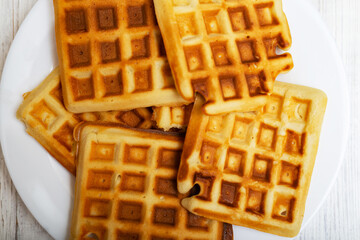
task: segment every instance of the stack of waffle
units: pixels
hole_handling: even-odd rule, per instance
[[[327,100],[322,90],[274,81],[278,74],[291,70],[293,64],[291,54],[279,50],[287,50],[291,44],[291,37],[281,0],[164,0],[106,1],[98,0],[78,1],[54,0],[56,41],[60,65],[34,90],[26,94],[16,116],[26,124],[26,130],[58,161],[76,177],[75,199],[71,223],[70,239],[224,239],[233,239],[232,224],[289,237],[297,235],[301,226]]]

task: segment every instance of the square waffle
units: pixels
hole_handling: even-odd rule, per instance
[[[200,93],[207,100],[204,108],[205,114],[212,115],[236,111],[251,111],[266,104],[267,95],[271,94],[275,78],[279,73],[290,70],[293,66],[291,55],[287,53],[277,54],[277,48],[288,49],[291,44],[291,37],[286,17],[283,12],[281,0],[154,0],[156,14],[177,88],[182,97],[189,101],[194,101],[195,92]]]
[[[154,120],[157,128],[166,131],[179,131],[185,130],[188,124],[193,105],[194,104],[187,104],[189,105],[185,105],[173,107],[154,107],[153,109],[153,113],[152,120]]]
[[[92,113],[74,114],[67,111],[63,104],[58,68],[56,68],[39,86],[29,93],[25,94],[24,100],[17,111],[17,118],[24,122],[26,126],[26,131],[32,136],[60,163],[69,171],[75,175],[75,143],[73,137],[73,127],[81,121],[94,121],[99,120],[120,123],[128,126],[140,128],[153,128],[153,123],[151,119],[152,114],[149,109],[143,108],[127,111],[97,112]]]
[[[78,156],[75,201],[72,219],[70,239],[122,239],[155,240],[216,239],[229,240],[233,238],[231,225],[203,218],[186,211],[180,204],[180,196],[176,188],[176,181],[177,171],[184,139],[180,135],[168,134],[158,131],[149,131],[126,128],[108,124],[85,123],[74,129],[79,148]]]
[[[68,110],[75,113],[86,112],[133,109],[143,107],[177,105],[185,102],[176,91],[157,24],[151,0],[122,1],[112,0],[73,1],[61,0],[54,0],[55,16],[55,25],[57,48],[59,58],[61,78],[65,105]]]
[[[275,82],[274,91],[262,112],[230,113],[226,115],[210,116],[202,114],[201,107],[204,101],[201,97],[196,99],[187,131],[178,177],[178,189],[181,194],[187,192],[196,185],[200,188],[199,195],[184,199],[181,203],[184,207],[195,214],[233,224],[247,227],[270,233],[288,237],[293,237],[299,232],[303,217],[307,195],[317,151],[321,126],[327,102],[327,96],[320,90],[287,83]]]

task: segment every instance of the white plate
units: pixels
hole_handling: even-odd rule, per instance
[[[0,89],[0,132],[3,151],[9,172],[18,192],[28,208],[43,227],[56,239],[65,239],[68,235],[73,198],[74,178],[36,142],[33,138],[26,134],[23,124],[15,118],[15,113],[22,99],[22,94],[33,89],[45,78],[58,63],[55,42],[53,8],[51,0],[39,0],[24,21],[13,42],[4,67]],[[321,89],[327,93],[328,99],[328,104],[323,124],[319,149],[307,202],[303,224],[303,228],[320,207],[334,182],[343,159],[347,138],[349,122],[349,105],[345,75],[340,58],[333,41],[319,15],[307,2],[295,0],[284,0],[284,8],[288,18],[293,39],[293,45],[291,51],[294,60],[295,68],[288,74],[280,76],[278,80],[305,85]],[[234,227],[235,239],[283,239],[280,237],[241,227]]]

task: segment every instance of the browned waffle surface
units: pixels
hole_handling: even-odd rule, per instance
[[[134,108],[164,105],[171,105],[180,104],[185,102],[176,91],[158,27],[155,19],[152,1],[148,0],[125,1],[109,0],[105,1],[101,0],[81,1],[54,0],[55,16],[55,24],[57,47],[59,58],[65,105],[69,111],[77,113],[84,112],[135,109]]]
[[[156,123],[156,127],[165,131],[184,131],[188,125],[193,105],[194,104],[187,104],[189,105],[185,105],[173,107],[154,107],[153,109],[153,113],[152,118],[155,122]]]
[[[79,147],[75,201],[72,219],[71,232],[71,239],[83,239],[87,237],[98,239],[179,239],[232,239],[232,229],[231,225],[221,223],[191,214],[181,207],[179,195],[176,188],[176,181],[177,171],[183,144],[183,139],[180,135],[168,134],[158,131],[149,131],[118,127],[114,125],[104,125],[88,123],[79,126],[75,131]]]
[[[307,195],[317,151],[321,126],[326,106],[327,99],[325,94],[320,90],[297,85],[275,82],[274,91],[262,112],[234,113],[217,116],[207,116],[202,114],[201,107],[204,101],[202,98],[197,98],[193,110],[187,132],[178,177],[178,188],[181,193],[187,192],[195,185],[199,185],[201,190],[197,196],[184,199],[181,204],[190,211],[199,215],[234,224],[248,227],[282,236],[293,237],[299,232],[303,217]]]
[[[75,143],[73,137],[73,129],[75,125],[82,121],[96,121],[96,120],[120,123],[131,127],[144,128],[153,128],[153,123],[151,119],[152,114],[150,110],[146,108],[135,109],[128,111],[95,112],[91,113],[75,114],[68,112],[65,108],[63,103],[58,68],[55,68],[40,85],[31,92],[25,95],[25,99],[17,111],[17,118],[21,120],[25,123],[27,132],[32,136],[59,162],[68,170],[75,175]]]
[[[154,0],[156,14],[167,52],[168,57],[179,93],[187,100],[194,101],[195,91],[201,94],[206,98],[205,112],[212,115],[234,111],[250,111],[266,104],[266,96],[272,92],[273,82],[279,73],[290,70],[293,66],[292,58],[289,53],[277,54],[277,48],[288,49],[291,44],[291,37],[287,21],[282,9],[282,0]]]

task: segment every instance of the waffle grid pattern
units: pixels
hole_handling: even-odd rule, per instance
[[[64,106],[63,101],[58,71],[57,67],[41,85],[26,97],[18,112],[18,117],[26,123],[28,132],[40,142],[66,169],[75,175],[75,142],[73,138],[73,129],[80,121],[106,121],[110,122],[121,123],[128,126],[148,129],[153,127],[153,123],[151,119],[152,113],[146,108],[136,109],[128,111],[96,112],[92,113],[74,114],[67,111]]]
[[[176,44],[179,51],[174,58],[168,57],[172,65],[180,64],[178,68],[173,68],[176,84],[181,95],[188,100],[194,99],[194,92],[200,92],[208,101],[205,111],[209,114],[215,114],[239,110],[252,110],[265,104],[266,99],[263,95],[271,94],[274,80],[279,73],[290,70],[293,65],[291,56],[287,53],[277,54],[277,47],[285,49],[290,47],[291,39],[285,15],[282,11],[281,0],[270,1],[266,0],[260,1],[247,0],[241,1],[209,0],[179,0],[165,1],[160,5],[156,5],[160,0],[155,0],[156,7],[170,8],[158,10],[158,18],[162,20],[166,18],[172,19],[177,23],[167,27],[168,21],[159,23],[164,36],[165,43],[169,50]],[[242,101],[246,101],[251,104],[241,104]],[[171,41],[172,38],[179,38],[175,41]]]
[[[104,133],[100,131],[96,134],[89,134],[85,137],[80,137],[81,144],[80,155],[80,174],[82,185],[77,191],[75,221],[72,232],[74,239],[81,239],[91,233],[95,234],[100,239],[215,239],[221,239],[222,223],[206,219],[192,214],[180,206],[180,196],[177,191],[176,184],[177,169],[180,159],[183,139],[173,140],[167,140],[155,135],[150,139],[139,134],[128,134],[128,132],[119,130],[120,131]]]
[[[313,106],[324,99],[322,95],[303,96],[303,88],[295,89],[290,93],[277,91],[275,86],[273,94],[264,108],[264,112],[259,114],[255,112],[243,113],[233,113],[221,116],[208,116],[202,115],[201,119],[194,118],[198,123],[190,123],[189,128],[194,124],[199,133],[190,146],[184,145],[184,153],[187,148],[193,149],[194,142],[196,142],[195,150],[182,160],[188,164],[190,169],[185,177],[178,179],[179,188],[180,192],[189,190],[185,181],[200,185],[201,191],[197,197],[189,198],[182,202],[183,206],[187,209],[203,216],[215,216],[215,219],[239,225],[251,226],[261,230],[274,227],[286,231],[296,228],[300,229],[308,186],[315,158],[312,148],[316,148],[318,134],[312,133],[316,122],[311,117],[315,110],[322,111],[321,106]],[[195,103],[193,112],[201,112],[200,103]],[[258,226],[250,225],[255,222]],[[271,232],[277,230],[266,230]]]
[[[120,110],[163,104],[163,105],[184,102],[176,91],[155,17],[152,2],[147,0],[141,1],[125,1],[121,2],[113,0],[105,1],[72,1],[58,0],[54,2],[57,22],[57,43],[63,78],[62,82],[65,87],[65,105],[73,112],[80,112]],[[165,98],[156,98],[154,94],[162,94]],[[142,101],[146,98],[150,101]]]

